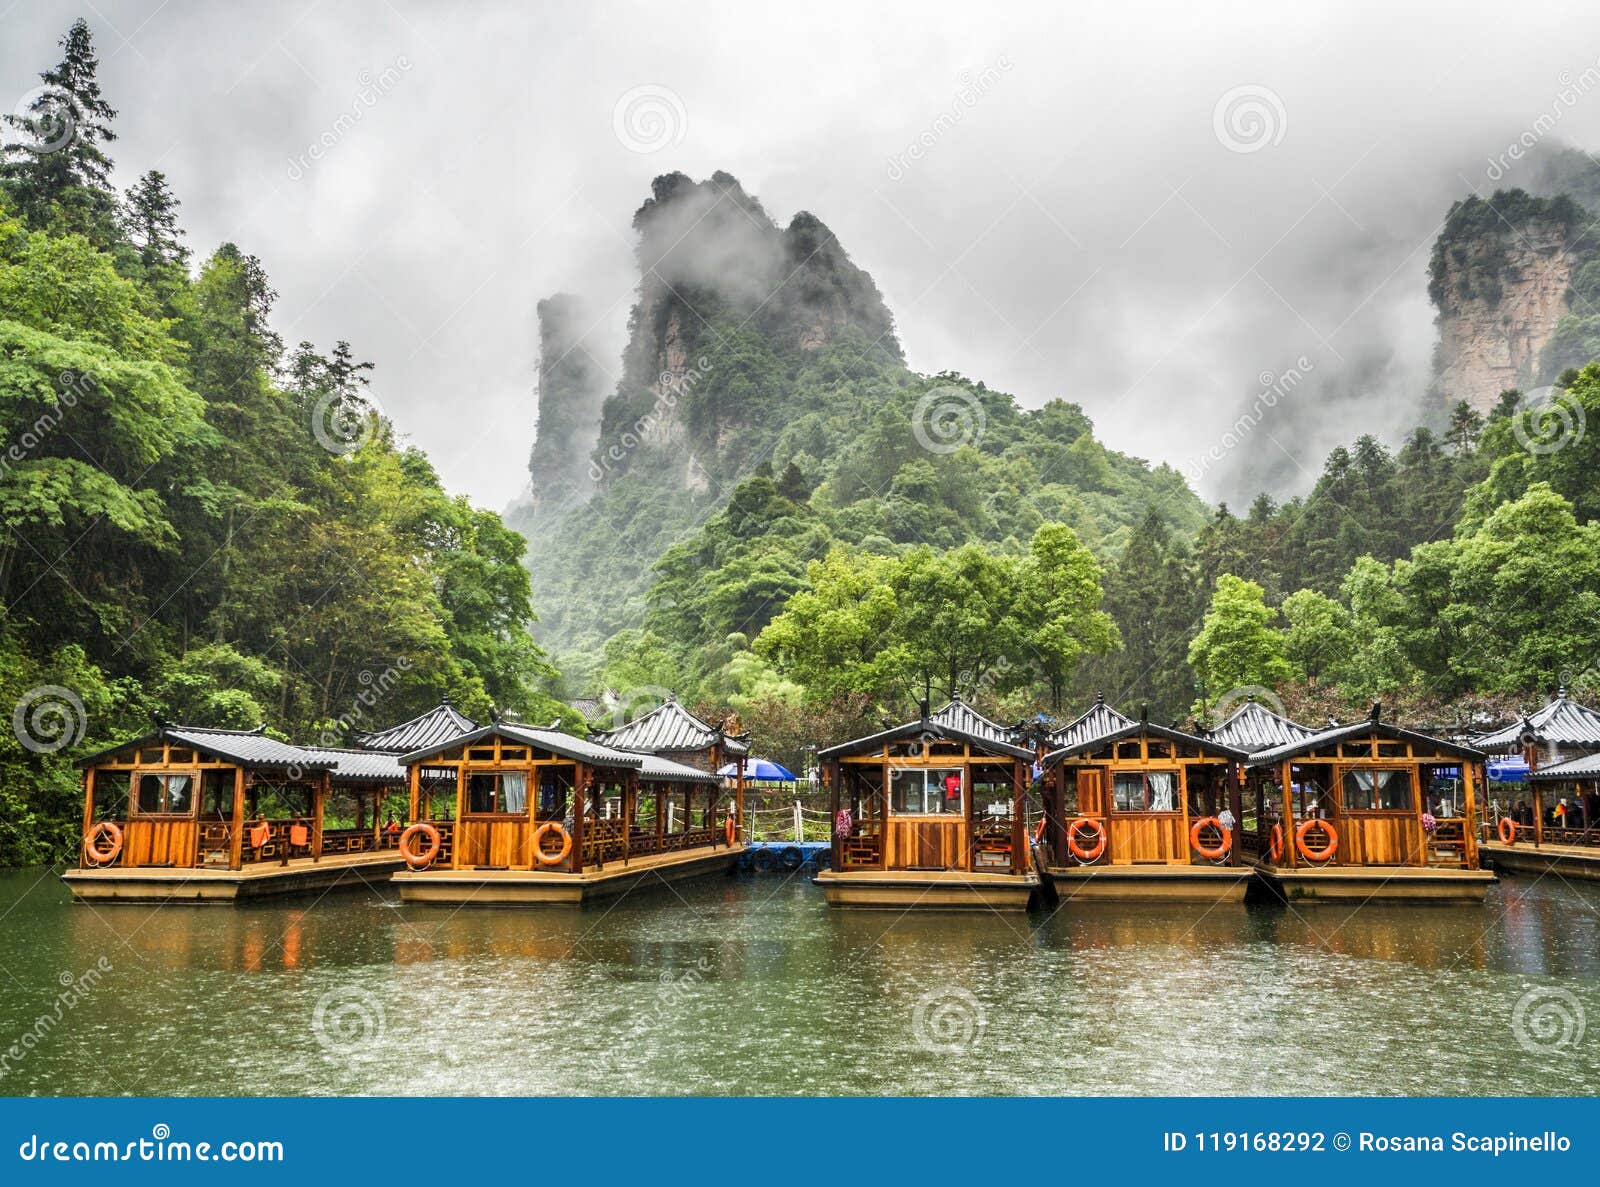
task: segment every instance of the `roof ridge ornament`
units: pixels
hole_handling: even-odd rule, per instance
[[[1372,702],[1368,720],[1373,724],[1378,724],[1381,717],[1381,701],[1376,700]]]

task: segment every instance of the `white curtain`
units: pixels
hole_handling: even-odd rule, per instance
[[[1150,800],[1150,811],[1167,812],[1176,810],[1175,798],[1176,782],[1175,774],[1167,772],[1152,772],[1147,775]]]
[[[522,813],[526,811],[527,799],[527,782],[525,773],[505,773],[500,776],[503,799],[502,811],[510,813]]]

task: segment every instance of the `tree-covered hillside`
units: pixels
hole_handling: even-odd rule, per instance
[[[536,689],[550,669],[526,630],[533,617],[521,538],[495,516],[445,492],[424,454],[400,444],[364,396],[370,368],[342,341],[325,351],[305,341],[288,350],[271,328],[274,294],[260,259],[231,243],[194,257],[182,231],[178,200],[156,170],[120,194],[110,184],[115,111],[99,92],[90,30],[76,23],[32,108],[7,118],[0,176],[0,441],[0,698],[14,727],[0,732],[0,866],[38,861],[72,851],[80,789],[71,754],[148,729],[150,713],[207,726],[252,727],[262,722],[300,738],[344,742],[347,731],[400,721],[447,693],[470,714],[498,705],[548,717],[560,708]]]

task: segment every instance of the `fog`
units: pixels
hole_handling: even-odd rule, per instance
[[[80,12],[95,30],[105,96],[121,112],[113,151],[122,185],[150,167],[168,174],[197,254],[229,238],[262,258],[279,293],[276,325],[288,342],[346,340],[377,365],[373,391],[401,431],[432,455],[448,485],[496,507],[522,491],[535,422],[539,300],[560,291],[582,294],[615,368],[635,282],[631,218],[658,173],[730,171],[782,226],[799,209],[814,211],[880,285],[913,368],[960,371],[1036,405],[1054,396],[1080,401],[1111,445],[1187,470],[1210,499],[1304,488],[1331,444],[1368,430],[1394,436],[1421,416],[1435,334],[1424,281],[1430,245],[1451,200],[1518,180],[1489,163],[1521,136],[1600,147],[1600,92],[1582,84],[1600,60],[1600,22],[1585,4],[1090,5],[854,4],[410,4],[402,0],[214,6],[99,1],[93,6],[20,3],[0,20],[0,106],[8,110],[58,58],[56,39]],[[1210,463],[1205,452],[1291,368],[1300,376],[1237,447]]]

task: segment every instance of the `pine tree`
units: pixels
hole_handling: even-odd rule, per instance
[[[149,170],[127,192],[123,208],[123,225],[147,272],[155,271],[165,265],[187,266],[190,250],[179,241],[186,234],[177,223],[178,202],[168,187],[165,175],[157,170]]]
[[[106,246],[115,234],[115,197],[109,181],[112,162],[100,146],[117,138],[110,125],[118,113],[103,99],[96,76],[99,64],[87,23],[80,17],[61,40],[63,58],[57,66],[39,74],[44,86],[37,88],[21,114],[6,114],[3,121],[13,132],[0,146],[0,180],[26,219],[38,226],[48,225],[59,216],[67,229],[78,230]]]

